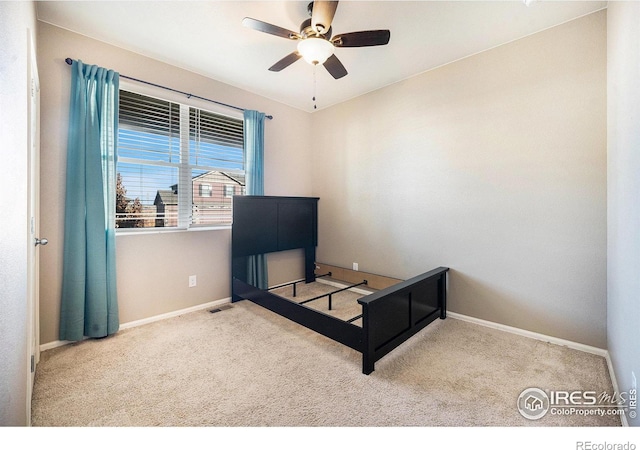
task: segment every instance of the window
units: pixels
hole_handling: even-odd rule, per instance
[[[243,195],[245,191],[243,136],[243,120],[169,101],[120,90],[116,207],[116,228],[188,227],[221,225],[230,224],[232,219],[232,198],[227,194]]]
[[[203,197],[211,197],[212,195],[212,189],[210,184],[206,184],[202,183],[199,186],[200,196]]]

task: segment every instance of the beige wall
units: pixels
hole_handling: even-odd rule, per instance
[[[39,23],[39,40],[38,53],[42,86],[42,231],[50,242],[41,258],[41,344],[57,341],[62,271],[64,186],[70,76],[70,68],[63,60],[68,57],[114,69],[125,75],[145,80],[248,109],[257,109],[275,117],[265,125],[265,194],[270,195],[311,195],[311,156],[307,145],[311,124],[310,115],[284,105],[227,85],[44,23]],[[221,230],[126,236],[117,237],[118,292],[121,324],[229,297],[230,293],[230,230]],[[278,283],[303,275],[301,260],[285,254],[275,256],[270,260],[283,262],[270,269],[270,283]],[[189,275],[197,275],[198,287],[187,288]]]
[[[608,295],[607,324],[608,346],[620,391],[627,392],[632,388],[632,371],[640,379],[640,328],[638,324],[640,305],[640,122],[640,22],[640,2],[610,2],[607,15],[608,41],[608,236]],[[628,418],[630,425],[640,426],[640,420]]]
[[[39,61],[42,81],[43,182],[43,228],[51,242],[42,261],[41,308],[41,343],[57,340],[61,278],[66,126],[70,72],[63,59],[68,56],[115,69],[128,75],[274,115],[276,119],[267,122],[266,189],[267,195],[313,195],[321,197],[318,261],[349,267],[356,261],[362,270],[405,279],[439,265],[450,266],[450,310],[464,314],[599,347],[606,347],[606,12],[600,12],[429,72],[337,106],[311,115],[156,61],[44,24],[40,24]],[[121,323],[127,322],[229,296],[229,230],[118,237],[118,275]],[[270,266],[271,285],[301,275],[300,254],[289,252],[270,258],[283,264]],[[187,289],[187,276],[198,275],[198,288]],[[323,152],[311,152],[305,144],[312,139]]]
[[[606,348],[606,14],[605,10],[428,72],[313,115],[314,143],[323,151],[313,153],[313,195],[320,197],[318,261],[345,267],[357,261],[361,270],[404,279],[441,265],[450,267],[449,306],[451,311],[602,348]]]

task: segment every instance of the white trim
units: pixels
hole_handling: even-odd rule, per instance
[[[168,227],[165,228],[161,227],[139,228],[140,229],[120,228],[116,229],[116,237],[121,236],[143,235],[156,234],[161,234],[181,232],[208,231],[227,230],[231,230],[231,224],[226,224],[224,225],[213,225],[209,226],[205,225],[201,226],[195,225],[188,228]]]
[[[170,318],[176,317],[182,315],[201,310],[220,306],[231,302],[231,297],[229,297],[224,299],[218,300],[171,312],[123,324],[120,325],[120,330],[124,330]]]
[[[192,195],[193,189],[192,172],[192,168],[189,163],[190,159],[190,147],[189,143],[190,135],[189,106],[180,103],[180,157],[178,189],[178,228],[187,228],[191,225],[193,217],[193,206]]]
[[[619,387],[613,366],[613,364],[608,350],[605,357],[607,364],[614,392],[620,392]],[[621,421],[623,427],[630,427],[626,416],[626,412],[620,415]]]
[[[220,306],[231,302],[231,297],[221,299],[187,308],[162,314],[139,320],[125,323],[120,325],[119,330],[120,331],[163,320],[201,310]],[[62,341],[58,340],[40,346],[40,352],[74,343],[74,341]],[[83,340],[88,338],[85,337]]]
[[[607,350],[542,334],[530,331],[480,319],[449,311],[447,311],[447,316],[456,319],[495,329],[522,336],[563,346],[577,350],[601,356],[607,359],[611,372],[612,368]],[[323,279],[316,279],[317,282],[328,284],[339,288],[346,287],[345,284]],[[357,288],[352,288],[351,291],[366,295],[371,294],[372,292]]]
[[[597,355],[606,358],[608,354],[607,350],[559,338],[509,326],[472,317],[453,312],[447,311],[447,316],[456,319],[503,331],[514,334],[554,344]]]
[[[447,317],[449,317],[506,332],[562,346],[604,357],[607,361],[611,375],[612,381],[615,379],[612,366],[609,355],[607,350],[579,343],[526,330],[488,321],[449,311],[447,311]],[[323,279],[316,279],[317,282],[328,284],[339,288],[347,286],[343,284]],[[372,292],[357,288],[353,288],[349,290],[366,295],[371,294]],[[618,389],[614,382],[614,391]]]
[[[605,358],[607,365],[614,392],[620,392],[614,370],[609,351],[608,350],[595,347],[542,334],[480,319],[453,312],[447,311],[447,316],[456,319],[510,333],[562,346],[592,354]],[[620,416],[623,428],[629,426],[626,414],[621,414]]]

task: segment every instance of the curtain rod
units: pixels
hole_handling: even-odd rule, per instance
[[[217,101],[195,95],[182,91],[150,82],[119,74],[120,77],[137,82],[148,85],[167,90],[184,95],[188,98],[195,98],[206,101],[241,111],[245,112],[245,109]],[[72,65],[72,58],[66,58],[65,61],[68,65]],[[273,115],[265,115],[265,118],[269,119],[273,119]]]

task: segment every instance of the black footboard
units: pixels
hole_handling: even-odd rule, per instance
[[[370,374],[374,369],[375,362],[425,327],[438,317],[442,319],[446,318],[446,275],[448,268],[441,267],[357,300],[363,306],[363,373]]]

